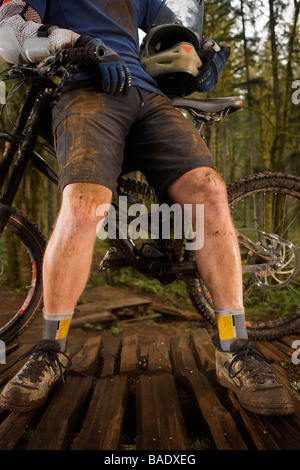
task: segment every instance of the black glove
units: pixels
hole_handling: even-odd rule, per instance
[[[114,95],[118,95],[122,92],[127,94],[131,85],[131,74],[129,68],[119,55],[114,50],[107,46],[105,44],[100,38],[92,38],[83,34],[75,43],[74,47],[78,47],[101,46],[101,55],[98,54],[97,57],[92,57],[88,60],[99,73],[101,78],[101,84],[103,92]]]

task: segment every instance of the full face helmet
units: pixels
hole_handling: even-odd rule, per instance
[[[162,91],[172,90],[176,95],[176,83],[181,83],[189,77],[196,77],[199,73],[202,63],[196,51],[200,49],[200,39],[194,31],[180,24],[165,24],[153,27],[145,37],[141,45],[140,51],[141,55],[141,61],[148,74],[155,79]]]

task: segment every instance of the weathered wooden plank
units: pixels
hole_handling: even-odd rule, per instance
[[[159,337],[152,340],[149,345],[148,366],[148,373],[153,373],[172,372],[172,366],[170,360],[169,352],[166,343],[162,337]]]
[[[153,314],[138,316],[140,317],[135,317],[124,320],[120,320],[118,323],[119,326],[125,325],[133,323],[142,322],[140,321],[154,320],[161,317],[161,315],[157,313],[153,313]]]
[[[152,304],[152,300],[143,298],[145,297],[132,296],[118,299],[109,300],[105,300],[101,302],[101,306],[99,307],[99,301],[83,304],[78,306],[76,310],[81,313],[97,313],[109,311],[114,314],[117,314],[119,310],[132,308],[138,310],[138,311],[147,309],[148,306]]]
[[[138,450],[185,450],[189,448],[188,439],[177,393],[174,380],[171,374],[167,373],[163,374],[148,376],[141,376],[136,388],[136,405],[137,427],[136,446]]]
[[[233,406],[240,416],[244,424],[246,429],[250,436],[253,442],[253,446],[258,450],[280,450],[280,444],[272,435],[261,420],[260,416],[249,412],[244,409],[240,404],[233,393],[230,390],[228,395],[231,402]]]
[[[132,335],[124,338],[122,342],[121,356],[120,363],[120,374],[135,375],[139,374],[140,372],[138,364],[139,363],[140,349],[138,344],[138,340],[136,335]]]
[[[291,354],[295,351],[290,347],[297,337],[290,336],[269,342],[256,343],[270,363],[274,373],[279,376],[294,398],[295,406],[295,415],[285,417],[259,416],[242,408],[234,394],[223,389],[227,410],[223,407],[218,397],[223,401],[222,390],[216,386],[214,374],[215,369],[214,346],[208,333],[205,329],[170,339],[170,352],[162,337],[140,345],[136,336],[125,337],[121,348],[121,340],[117,336],[92,338],[73,355],[73,374],[68,376],[66,384],[58,387],[51,395],[46,405],[40,410],[22,414],[15,412],[2,411],[0,418],[0,450],[24,448],[27,437],[26,429],[29,425],[33,434],[26,448],[43,450],[70,448],[71,439],[81,426],[72,448],[114,450],[119,449],[126,414],[128,398],[127,375],[145,374],[146,368],[142,370],[139,361],[144,358],[150,375],[141,375],[138,379],[136,389],[137,449],[156,450],[188,450],[187,432],[183,421],[182,412],[174,378],[180,379],[190,393],[191,402],[195,404],[195,421],[199,412],[209,427],[215,446],[219,449],[246,449],[245,439],[250,448],[266,450],[300,450],[300,393],[290,387],[289,378],[279,363],[291,361]],[[18,357],[33,346],[24,344],[8,355],[6,364],[0,366],[0,386],[14,375],[28,358],[19,361]],[[90,398],[93,382],[92,377],[83,377],[75,374],[94,374],[100,358],[101,364],[101,379],[97,379],[91,402]],[[120,367],[122,375],[116,376]],[[82,426],[83,415],[88,410]],[[36,413],[40,420],[37,425]],[[91,382],[84,384],[85,379]],[[204,375],[199,369],[206,371]],[[202,417],[199,426],[203,423]]]
[[[294,351],[291,347],[278,340],[273,340],[270,344],[278,350],[280,351],[287,356],[286,359],[286,360],[290,360],[291,357]]]
[[[101,376],[102,378],[116,375],[119,364],[118,363],[118,357],[120,352],[121,344],[120,339],[116,336],[111,336],[110,338],[104,337],[102,339],[102,344],[101,357],[102,365]]]
[[[77,306],[76,310],[79,312],[90,312],[94,311],[94,313],[108,310],[111,311],[117,310],[125,308],[135,307],[142,306],[147,306],[152,304],[152,300],[143,297],[135,296],[129,296],[131,297],[116,298],[108,300],[102,300],[100,305],[98,300],[96,301],[84,303]]]
[[[188,313],[185,311],[177,309],[172,309],[160,306],[155,306],[155,312],[158,312],[164,316],[173,320],[173,319],[178,320],[187,321],[204,324],[204,320],[199,314],[195,313]]]
[[[126,376],[116,376],[111,378],[99,379],[96,384],[93,393],[92,399],[82,428],[76,438],[72,450],[118,450],[120,446],[128,399],[128,388]]]
[[[294,342],[295,341],[299,341],[300,339],[300,332],[298,335],[294,334],[294,335],[285,336],[280,338],[280,342],[284,343],[285,344],[291,348]]]
[[[273,438],[279,445],[281,450],[300,450],[300,434],[299,429],[295,429],[293,417],[261,416],[261,419],[269,433]]]
[[[146,307],[152,304],[152,300],[151,299],[147,299],[143,297],[133,296],[134,297],[112,300],[103,302],[102,305],[103,308],[111,310],[113,312],[123,308],[138,307]]]
[[[99,336],[88,339],[81,349],[72,357],[72,364],[69,370],[69,373],[74,374],[84,374],[93,376],[94,375],[98,365],[98,359],[101,342],[101,338],[102,337]]]
[[[60,386],[48,406],[35,430],[35,431],[27,447],[28,450],[61,450],[66,448],[69,444],[71,434],[80,414],[87,395],[91,387],[92,381],[92,377],[88,377],[68,376],[66,383]]]
[[[295,401],[295,413],[299,419],[299,424],[300,422],[300,391],[296,390],[291,387],[291,382],[287,375],[285,371],[280,365],[276,364],[271,364],[270,367],[273,373],[278,377],[281,382],[286,388]]]
[[[248,449],[241,436],[231,415],[223,406],[217,397],[213,389],[208,380],[201,371],[198,370],[192,351],[189,344],[189,338],[183,335],[171,339],[171,356],[173,365],[174,373],[179,377],[186,380],[193,394],[198,410],[204,418],[210,429],[212,437],[216,446],[220,450],[239,450]]]
[[[198,367],[205,371],[215,371],[215,347],[209,334],[206,329],[198,329],[190,334],[193,342],[193,346],[195,350],[194,354]]]
[[[171,359],[173,366],[174,372],[178,378],[186,380],[187,374],[192,373],[198,369],[196,361],[192,351],[190,347],[190,338],[187,336],[182,334],[170,339],[170,353]]]
[[[270,416],[258,415],[249,412],[241,407],[234,395],[230,391],[229,395],[232,402],[239,411],[246,427],[255,445],[258,450],[300,450],[300,432],[294,416]]]
[[[100,323],[109,324],[113,324],[117,323],[118,320],[116,316],[110,312],[106,311],[105,312],[93,313],[86,315],[80,316],[73,318],[71,324],[71,328],[75,328],[84,327],[87,323],[92,324],[102,324]]]
[[[225,409],[215,394],[213,389],[205,376],[199,371],[195,371],[194,373],[189,375],[188,378],[198,409],[201,413],[209,427],[214,442],[218,450],[246,450],[247,446],[242,437],[231,414]]]
[[[0,428],[0,450],[12,450],[16,448],[17,444],[20,440],[26,428],[29,424],[33,417],[36,411],[24,413],[20,413],[15,411],[10,413],[5,420],[1,423]]]
[[[263,355],[267,362],[272,362],[280,364],[281,362],[285,362],[290,359],[287,356],[270,343],[266,341],[255,341],[255,346],[258,351]]]

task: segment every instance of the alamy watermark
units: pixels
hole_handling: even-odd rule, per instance
[[[118,214],[112,204],[102,204],[97,207],[96,215],[102,218],[97,226],[97,237],[103,240],[108,238],[112,240],[117,238],[122,239],[129,238],[133,240],[144,239],[168,239],[172,237],[178,239],[186,238],[186,250],[198,250],[202,248],[204,243],[204,204],[186,204],[182,207],[175,203],[170,206],[167,204],[151,204],[150,211],[146,205],[138,203],[131,205],[128,209],[128,201],[127,196],[119,196],[119,209]],[[194,220],[194,231],[192,228],[192,217]]]
[[[295,340],[292,344],[292,348],[297,350],[292,354],[292,360],[293,364],[298,365],[300,362],[300,340]]]
[[[0,341],[0,364],[6,364],[6,350],[5,343],[2,341]]]
[[[2,81],[0,81],[0,104],[5,104],[6,102],[6,87],[4,82]]]
[[[300,80],[295,80],[292,84],[292,88],[297,90],[292,94],[292,103],[296,105],[298,105],[300,102]]]

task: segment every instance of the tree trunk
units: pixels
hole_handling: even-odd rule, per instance
[[[281,167],[281,157],[278,158],[278,138],[280,127],[280,103],[281,101],[279,84],[278,67],[278,53],[276,33],[275,29],[276,27],[275,2],[274,0],[269,0],[269,27],[271,48],[272,68],[272,75],[273,87],[272,91],[273,99],[273,114],[275,119],[274,122],[274,129],[273,140],[271,148],[271,167],[272,171],[279,171]]]
[[[253,173],[255,171],[256,163],[256,157],[255,136],[254,123],[252,107],[252,92],[250,72],[249,61],[248,41],[246,36],[245,15],[244,11],[243,0],[241,0],[240,5],[242,24],[243,45],[245,66],[246,81],[247,91],[247,101],[249,117],[249,123],[250,145],[250,158],[249,173]]]

